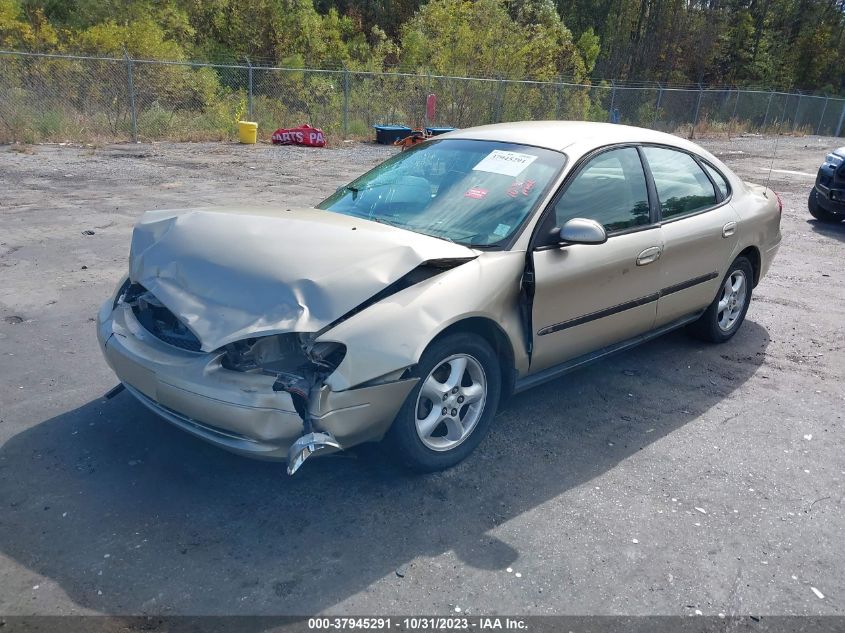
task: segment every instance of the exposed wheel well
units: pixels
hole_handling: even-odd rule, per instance
[[[738,257],[744,257],[750,261],[753,271],[753,283],[752,287],[756,287],[760,280],[761,264],[761,258],[759,250],[754,246],[749,246],[740,253],[739,253]]]
[[[509,398],[512,394],[515,381],[514,362],[514,354],[512,346],[508,337],[499,325],[490,319],[482,317],[470,317],[457,322],[449,326],[437,336],[435,340],[447,335],[457,332],[469,332],[481,336],[492,348],[499,358],[501,374],[501,396],[503,400]]]

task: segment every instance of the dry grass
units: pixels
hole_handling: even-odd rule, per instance
[[[14,152],[18,153],[31,155],[36,153],[36,146],[26,143],[14,143],[9,146],[8,151]]]
[[[677,135],[691,140],[707,138],[712,139],[729,139],[748,134],[756,134],[774,136],[780,135],[784,136],[801,137],[814,134],[812,127],[808,125],[799,126],[795,129],[790,125],[785,126],[781,123],[772,124],[765,127],[758,126],[746,121],[732,119],[726,122],[702,119],[693,128],[692,124],[684,124],[677,127],[673,133]]]

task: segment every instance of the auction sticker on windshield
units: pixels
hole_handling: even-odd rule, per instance
[[[485,198],[488,192],[487,190],[475,187],[473,187],[465,192],[465,197],[470,198],[477,199],[481,199]]]
[[[510,225],[500,223],[493,232],[496,236],[504,237],[508,234],[510,229]]]
[[[534,161],[537,159],[537,156],[521,153],[501,150],[494,150],[472,168],[475,171],[481,171],[514,177],[518,175]]]

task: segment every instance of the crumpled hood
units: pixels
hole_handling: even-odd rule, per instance
[[[317,332],[426,261],[475,257],[478,253],[466,247],[386,225],[317,209],[302,208],[290,210],[246,209],[210,209],[151,211],[142,216],[132,233],[129,278],[149,290],[197,336],[206,352],[231,342],[260,334],[288,332]]]

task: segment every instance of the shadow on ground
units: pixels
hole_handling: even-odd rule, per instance
[[[763,363],[769,339],[765,328],[749,320],[730,344],[705,346],[677,332],[516,397],[498,416],[496,427],[474,456],[450,472],[414,477],[397,468],[375,448],[363,448],[348,456],[309,461],[296,477],[287,478],[282,465],[246,460],[200,442],[155,417],[125,393],[108,402],[97,400],[36,425],[12,438],[0,450],[0,552],[57,583],[77,605],[110,614],[307,614],[331,607],[419,557],[436,556],[451,549],[465,565],[494,570],[512,564],[520,553],[488,533],[492,528],[600,475],[645,446],[691,422],[742,386]]]
[[[818,220],[808,220],[808,222],[815,233],[830,238],[845,242],[845,222],[834,223],[832,222],[822,222]]]

